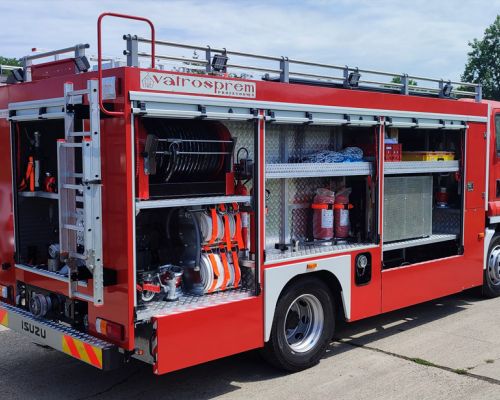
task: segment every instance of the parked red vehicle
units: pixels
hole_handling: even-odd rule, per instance
[[[500,139],[500,103],[482,100],[480,85],[401,75],[401,84],[386,83],[383,78],[394,74],[155,40],[153,23],[143,18],[107,13],[98,18],[98,66],[92,70],[82,45],[23,58],[24,64],[0,90],[0,324],[106,371],[133,357],[152,364],[157,375],[260,347],[268,361],[293,372],[317,364],[334,334],[336,320],[357,320],[480,286],[488,298],[500,295]],[[104,17],[132,18],[147,22],[153,31],[150,39],[125,35],[127,66],[102,62],[100,26]],[[38,63],[40,59],[71,52],[70,58]],[[318,189],[332,198],[327,202],[313,201]],[[206,57],[187,57],[177,52],[195,50]],[[409,78],[420,81],[418,88],[408,84]],[[313,235],[313,221],[321,235]]]

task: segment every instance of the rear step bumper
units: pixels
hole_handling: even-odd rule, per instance
[[[117,346],[92,336],[55,322],[36,318],[26,311],[4,303],[0,303],[0,324],[12,330],[29,337],[34,342],[51,347],[102,370],[108,370],[116,368],[121,362],[122,357]]]

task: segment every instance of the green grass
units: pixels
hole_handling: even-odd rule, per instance
[[[460,375],[464,375],[468,373],[467,370],[463,369],[455,369],[454,372]]]
[[[419,358],[410,358],[410,360],[416,363],[421,365],[428,366],[436,367],[437,366],[433,363],[429,361]]]

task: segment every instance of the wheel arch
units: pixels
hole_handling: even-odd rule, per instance
[[[314,269],[308,267],[311,263],[306,261],[293,263],[285,265],[267,268],[265,270],[264,311],[264,340],[267,342],[269,340],[278,300],[293,283],[306,277],[315,277],[326,284],[333,295],[336,307],[335,312],[343,318],[350,319],[351,289],[351,255],[344,255],[311,262],[317,265]]]
[[[486,269],[488,264],[488,256],[490,245],[494,237],[500,235],[500,224],[495,225],[497,226],[493,226],[485,229],[484,251],[483,265],[483,269]]]

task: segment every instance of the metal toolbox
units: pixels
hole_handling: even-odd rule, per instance
[[[405,176],[403,177],[386,177],[384,185],[383,236],[384,243],[415,238],[430,236],[432,233],[432,176]]]

